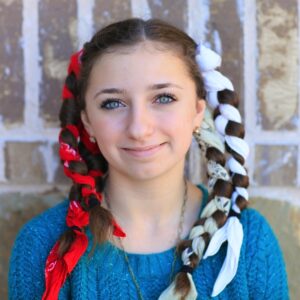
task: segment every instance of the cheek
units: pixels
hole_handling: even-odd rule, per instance
[[[179,131],[183,133],[184,132],[186,132],[188,135],[189,131],[191,134],[194,128],[193,122],[194,124],[195,113],[191,110],[182,109],[177,112],[176,112],[170,116],[169,120],[168,121],[170,125],[171,123],[173,128],[174,126],[174,129]]]
[[[170,136],[171,135],[175,142],[176,147],[182,151],[186,152],[190,146],[190,145],[192,141],[192,134],[194,129],[192,117],[191,115],[184,114],[178,113],[180,114],[174,114],[167,119],[169,120],[164,120],[164,124],[168,124],[167,128],[168,128]]]
[[[97,141],[100,151],[103,145],[109,145],[109,141],[113,139],[115,134],[117,131],[114,126],[112,122],[107,122],[104,117],[100,117],[96,115],[91,115],[90,119],[90,123],[94,134],[93,134]],[[107,125],[109,124],[110,126]]]

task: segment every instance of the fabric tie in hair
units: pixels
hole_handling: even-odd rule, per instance
[[[175,292],[175,282],[173,281],[171,285],[162,293],[158,299],[159,300],[181,300],[182,298],[182,296]],[[192,277],[193,276],[189,273],[187,273],[187,276],[191,286],[190,290],[188,294],[184,299],[187,300],[194,300],[196,299],[198,294],[194,283]]]
[[[223,263],[222,267],[216,280],[214,284],[213,291],[211,295],[213,297],[217,296],[226,286],[234,277],[237,271],[243,237],[243,231],[242,226],[240,222],[237,217],[229,217],[224,226],[217,230],[213,236],[203,257],[205,259],[216,254],[219,250],[222,244],[227,240],[227,250],[226,257]]]
[[[61,287],[64,283],[67,277],[74,268],[80,258],[86,250],[88,245],[88,239],[86,235],[82,232],[78,230],[73,230],[74,234],[74,240],[67,252],[61,257],[59,256],[58,251],[60,245],[58,241],[52,249],[47,259],[46,264],[45,270],[46,288],[42,298],[44,300],[51,300],[58,299],[59,291]],[[82,228],[89,224],[89,216],[87,212],[83,210],[79,204],[73,199],[70,203],[66,220],[68,227],[72,228],[73,227]]]
[[[208,102],[212,109],[219,108],[220,114],[215,121],[216,127],[221,139],[225,141],[233,150],[245,159],[248,156],[249,148],[246,142],[242,139],[238,137],[226,135],[225,130],[229,120],[237,123],[241,123],[241,117],[239,111],[232,105],[219,103],[217,93],[223,90],[234,90],[233,86],[230,80],[214,69],[220,66],[221,57],[217,54],[212,54],[213,51],[200,44],[197,50],[197,61],[204,80],[205,88],[208,92],[207,96]],[[217,296],[235,276],[237,269],[241,246],[243,238],[243,229],[237,217],[229,217],[224,226],[219,229],[214,233],[206,251],[204,258],[213,255],[217,253],[222,243],[228,240],[227,253],[225,260],[214,285],[212,296]],[[216,209],[224,211],[221,206],[229,202],[225,199],[218,201],[216,196],[207,206],[202,214],[202,218],[205,215],[209,216]],[[237,196],[243,194],[248,200],[248,194],[246,189],[236,187],[234,192],[231,198],[232,202],[232,208],[239,212],[240,211],[235,203]],[[247,174],[244,168],[234,157],[230,157],[229,164],[235,170],[239,171],[238,173],[243,175]],[[226,207],[226,214],[228,215],[230,207]],[[202,138],[202,133],[199,138]]]
[[[56,242],[47,258],[45,270],[45,289],[42,300],[54,300],[58,299],[60,289],[63,285],[67,277],[72,271],[79,260],[86,250],[88,245],[88,238],[83,230],[89,223],[89,212],[84,209],[79,201],[74,200],[70,200],[68,211],[66,218],[66,223],[69,228],[66,234],[69,234],[72,240],[68,248],[60,256],[60,242]],[[59,137],[60,148],[59,149],[59,154],[62,161],[65,174],[72,179],[74,183],[81,186],[82,201],[91,209],[92,206],[100,205],[102,199],[102,195],[96,191],[95,177],[104,175],[98,170],[89,170],[87,174],[74,173],[71,167],[71,163],[82,163],[83,161],[78,149],[78,143],[82,142],[86,148],[93,154],[98,154],[100,151],[96,143],[91,143],[88,134],[80,120],[77,124],[68,124],[62,128]],[[68,69],[68,76],[75,76],[77,80],[79,78],[82,50],[81,50],[71,56],[70,63]],[[64,101],[75,101],[77,96],[73,94],[74,92],[66,83],[63,88],[62,95]],[[66,129],[73,137],[77,144],[74,148],[68,143],[63,140],[62,135]],[[113,220],[113,234],[120,237],[126,236],[121,227]]]

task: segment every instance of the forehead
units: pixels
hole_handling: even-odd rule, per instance
[[[151,77],[155,76],[164,78],[165,77],[183,78],[190,77],[188,67],[178,48],[158,42],[148,41],[144,41],[135,45],[118,47],[110,49],[109,52],[102,54],[93,67],[91,77],[95,77],[99,80],[99,75],[103,79],[103,77],[112,79],[123,78],[134,77],[136,73],[140,80],[145,79],[149,76]],[[101,74],[105,74],[105,76],[101,76]]]

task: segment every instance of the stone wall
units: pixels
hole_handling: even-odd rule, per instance
[[[133,16],[162,18],[183,29],[198,41],[202,41],[223,55],[222,71],[230,78],[241,97],[241,107],[246,129],[246,139],[250,145],[251,153],[247,163],[251,181],[252,206],[258,208],[269,220],[278,236],[286,260],[292,299],[300,299],[300,289],[296,284],[300,274],[300,262],[298,255],[300,248],[300,154],[299,57],[299,8],[296,0],[251,0],[247,1],[221,0],[200,1],[196,0],[76,0],[0,0],[0,165],[0,233],[4,240],[0,245],[0,282],[6,283],[9,255],[12,244],[18,230],[27,220],[46,208],[53,205],[66,196],[69,182],[62,173],[57,154],[58,116],[62,83],[66,73],[66,68],[70,54],[81,47],[97,29],[111,22]],[[194,147],[190,154],[190,166],[199,159]],[[7,287],[3,283],[0,288],[0,298],[4,300],[7,296]],[[191,166],[189,171],[195,181],[200,175]]]

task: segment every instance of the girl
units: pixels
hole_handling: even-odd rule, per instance
[[[248,175],[243,165],[248,154],[248,147],[244,140],[244,129],[237,109],[239,101],[230,81],[216,70],[222,61],[217,54],[201,45],[197,45],[191,38],[177,28],[158,20],[130,19],[110,25],[96,33],[83,49],[72,56],[63,92],[63,103],[61,109],[60,155],[66,175],[73,180],[68,200],[40,215],[24,226],[17,239],[12,254],[9,279],[11,299],[206,299],[288,299],[285,269],[278,243],[265,219],[252,209],[246,209],[248,197]],[[191,184],[184,176],[184,161],[194,135],[207,160],[208,186]]]

